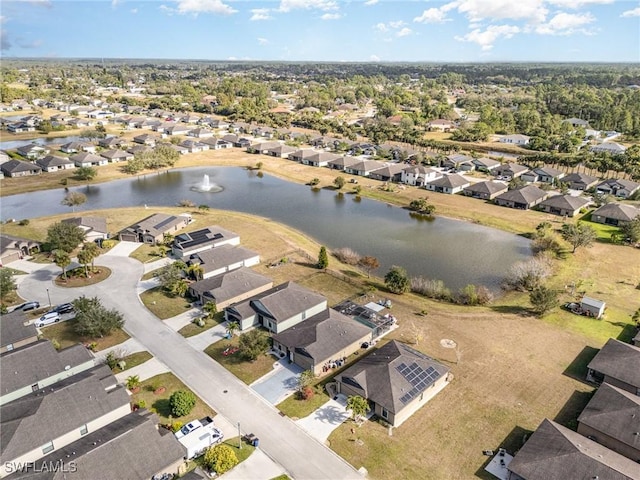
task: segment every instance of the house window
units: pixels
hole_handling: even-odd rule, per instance
[[[88,428],[87,424],[84,424],[80,429],[80,434],[82,435],[86,435],[88,432]]]
[[[383,407],[382,410],[382,417],[386,419],[388,419],[388,413],[387,409]]]
[[[54,450],[54,448],[53,441],[51,441],[46,444],[42,446],[42,450],[43,454],[46,454]]]
[[[32,390],[32,392],[37,392],[39,388],[38,384],[37,383],[31,386]]]

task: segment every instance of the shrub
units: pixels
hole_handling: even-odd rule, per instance
[[[384,278],[385,286],[393,293],[398,294],[402,294],[409,291],[410,286],[410,282],[405,269],[401,267],[397,266],[392,266],[390,270],[387,273]]]
[[[204,466],[211,470],[214,470],[217,474],[221,475],[232,469],[234,467],[239,463],[237,456],[234,450],[227,445],[219,444],[208,449],[205,454],[203,460]]]
[[[315,186],[319,184],[320,183],[320,179],[316,177],[317,178],[313,178],[309,183],[310,186]]]
[[[303,400],[308,400],[312,398],[314,394],[314,392],[312,388],[308,386],[302,390],[301,395]]]
[[[181,417],[189,414],[194,407],[196,403],[196,395],[189,391],[179,390],[171,394],[169,401],[172,414],[177,417]]]
[[[551,262],[549,258],[542,255],[540,255],[527,261],[517,263],[512,266],[505,281],[505,288],[521,291],[530,291],[541,285],[543,281],[552,274]]]
[[[54,338],[54,339],[51,340],[51,343],[55,350],[60,350],[61,346],[58,340]]]
[[[176,421],[171,424],[171,429],[174,433],[180,430],[183,426],[184,425],[183,422],[177,421]]]
[[[29,219],[21,219],[18,224],[21,226],[25,226],[29,225],[30,221]]]
[[[146,401],[144,400],[139,400],[137,403],[138,407],[142,409],[142,408],[146,408]]]
[[[114,352],[109,352],[105,358],[105,362],[108,367],[113,370],[117,365],[119,361],[119,359],[115,356]]]
[[[428,279],[421,276],[411,278],[410,283],[411,291],[422,295],[426,297],[441,300],[450,300],[452,296],[450,290],[445,285],[443,281],[434,279]]]
[[[350,248],[346,247],[334,250],[332,253],[340,262],[350,265],[357,265],[360,260],[361,255],[356,252]]]

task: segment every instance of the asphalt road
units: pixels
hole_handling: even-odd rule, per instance
[[[60,271],[55,265],[49,265],[34,272],[19,282],[19,292],[22,297],[47,303],[47,287],[54,305],[72,300],[81,294],[99,297],[105,306],[121,311],[126,318],[125,331],[142,344],[151,353],[170,368],[173,373],[216,411],[234,424],[240,423],[242,433],[254,433],[260,440],[260,448],[285,469],[290,477],[297,480],[326,479],[337,480],[363,478],[354,468],[324,445],[314,439],[287,417],[282,417],[276,409],[256,394],[246,385],[202,352],[196,350],[181,336],[148,311],[136,294],[136,286],[143,273],[143,265],[131,258],[106,254],[98,258],[95,264],[108,266],[113,272],[111,276],[101,283],[78,290],[58,287],[51,281]]]

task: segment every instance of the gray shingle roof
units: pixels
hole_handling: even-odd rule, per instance
[[[218,303],[229,301],[241,295],[252,291],[258,288],[263,287],[269,288],[272,284],[272,280],[245,267],[243,267],[232,271],[193,283],[190,288],[200,294],[206,294],[212,298]]]
[[[592,184],[598,180],[598,178],[582,173],[571,173],[564,177],[563,181],[567,183],[582,183],[586,185]]]
[[[38,392],[13,401],[0,407],[1,429],[0,433],[1,445],[0,458],[4,461],[11,460],[71,431],[79,429],[84,425],[116,409],[129,404],[129,397],[125,389],[117,384],[117,380],[107,365],[101,365],[57,383]]]
[[[631,221],[640,215],[640,209],[637,208],[631,205],[616,203],[608,203],[600,207],[593,212],[591,216],[601,216],[614,219],[621,221]]]
[[[428,182],[429,185],[433,185],[438,187],[455,188],[463,187],[471,183],[466,178],[462,176],[457,174],[447,175],[432,181]]]
[[[64,480],[73,477],[80,479],[105,480],[121,479],[134,480],[147,480],[157,473],[185,456],[185,450],[172,433],[164,428],[157,428],[158,417],[143,409],[131,413],[94,432],[89,433],[81,439],[53,452],[36,462],[35,467],[28,472],[13,474],[12,479]],[[61,459],[75,462],[76,471],[70,474],[59,471],[43,472],[38,466],[54,465]],[[34,471],[40,471],[37,475]]]
[[[27,318],[26,313],[20,310],[15,311],[7,314],[0,315],[0,346],[4,347],[11,344],[15,344],[26,339],[37,336],[37,330],[34,324],[25,325]],[[0,396],[3,392],[0,388]]]
[[[0,367],[0,395],[8,394],[26,386],[34,385],[40,381],[51,377],[64,371],[66,366],[74,367],[92,360],[93,356],[84,346],[79,344],[57,352],[49,340],[42,340],[5,353],[1,356]]]
[[[100,217],[75,217],[63,220],[62,222],[71,224],[80,227],[85,227],[92,231],[104,233],[107,233],[108,231],[106,218]]]
[[[350,345],[364,337],[371,336],[372,329],[332,309],[328,309],[280,333],[273,336],[274,340],[279,342],[291,349],[301,349],[302,353],[311,358],[317,363],[337,354]]]
[[[41,171],[41,168],[35,164],[14,159],[3,163],[1,166],[2,172],[12,173],[34,171]]]
[[[559,208],[567,210],[577,210],[589,204],[591,202],[583,197],[579,197],[568,195],[555,195],[539,203],[542,206],[549,206],[555,208]]]
[[[579,416],[578,422],[587,425],[604,434],[640,451],[640,435],[636,434],[640,431],[640,397],[611,385],[604,383],[598,389],[595,394]]]
[[[547,192],[533,185],[529,185],[506,192],[495,198],[524,204],[531,204],[544,197],[549,194]]]
[[[352,379],[357,383],[362,386],[366,397],[390,411],[397,414],[405,406],[400,399],[413,388],[412,384],[398,371],[397,367],[403,363],[407,365],[415,363],[424,370],[431,367],[443,377],[448,373],[449,368],[403,343],[393,340],[374,351],[350,367],[338,376],[341,381],[346,378]],[[423,391],[427,389],[431,383],[424,386]]]
[[[485,181],[476,183],[464,188],[465,192],[466,191],[481,193],[485,194],[492,195],[498,192],[502,192],[507,190],[508,186],[503,183],[495,181]]]
[[[276,323],[290,318],[295,315],[326,301],[325,297],[301,286],[294,282],[286,282],[261,295],[259,299],[252,301],[252,305],[260,304],[265,307]]]
[[[142,220],[138,223],[126,228],[124,231],[143,232],[147,232],[155,237],[169,231],[178,224],[185,221],[185,218],[181,216],[176,216],[159,213],[156,213]]]
[[[638,479],[638,464],[590,440],[583,436],[552,421],[545,419],[515,456],[507,468],[527,480],[559,480],[576,479],[631,480]]]
[[[640,388],[640,348],[611,338],[607,342],[591,361],[588,365],[588,368],[626,383],[635,387]]]
[[[196,253],[184,258],[188,263],[199,264],[204,270],[205,274],[212,271],[254,258],[260,254],[256,252],[239,246],[223,245],[218,247]]]
[[[330,161],[327,163],[331,166],[342,167],[350,167],[356,164],[361,161],[356,158],[348,156],[340,156],[340,157]]]
[[[56,167],[72,165],[74,163],[67,159],[62,157],[52,155],[48,155],[43,158],[36,160],[37,165],[43,168]]]

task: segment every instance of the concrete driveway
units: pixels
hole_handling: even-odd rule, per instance
[[[290,362],[287,358],[278,360],[275,364],[274,370],[251,384],[251,388],[271,404],[276,405],[295,392],[297,388],[299,374],[304,370],[300,367]]]
[[[313,437],[324,443],[333,430],[350,418],[350,412],[346,410],[346,396],[339,394],[336,400],[332,399],[308,416],[296,421],[297,424]]]

